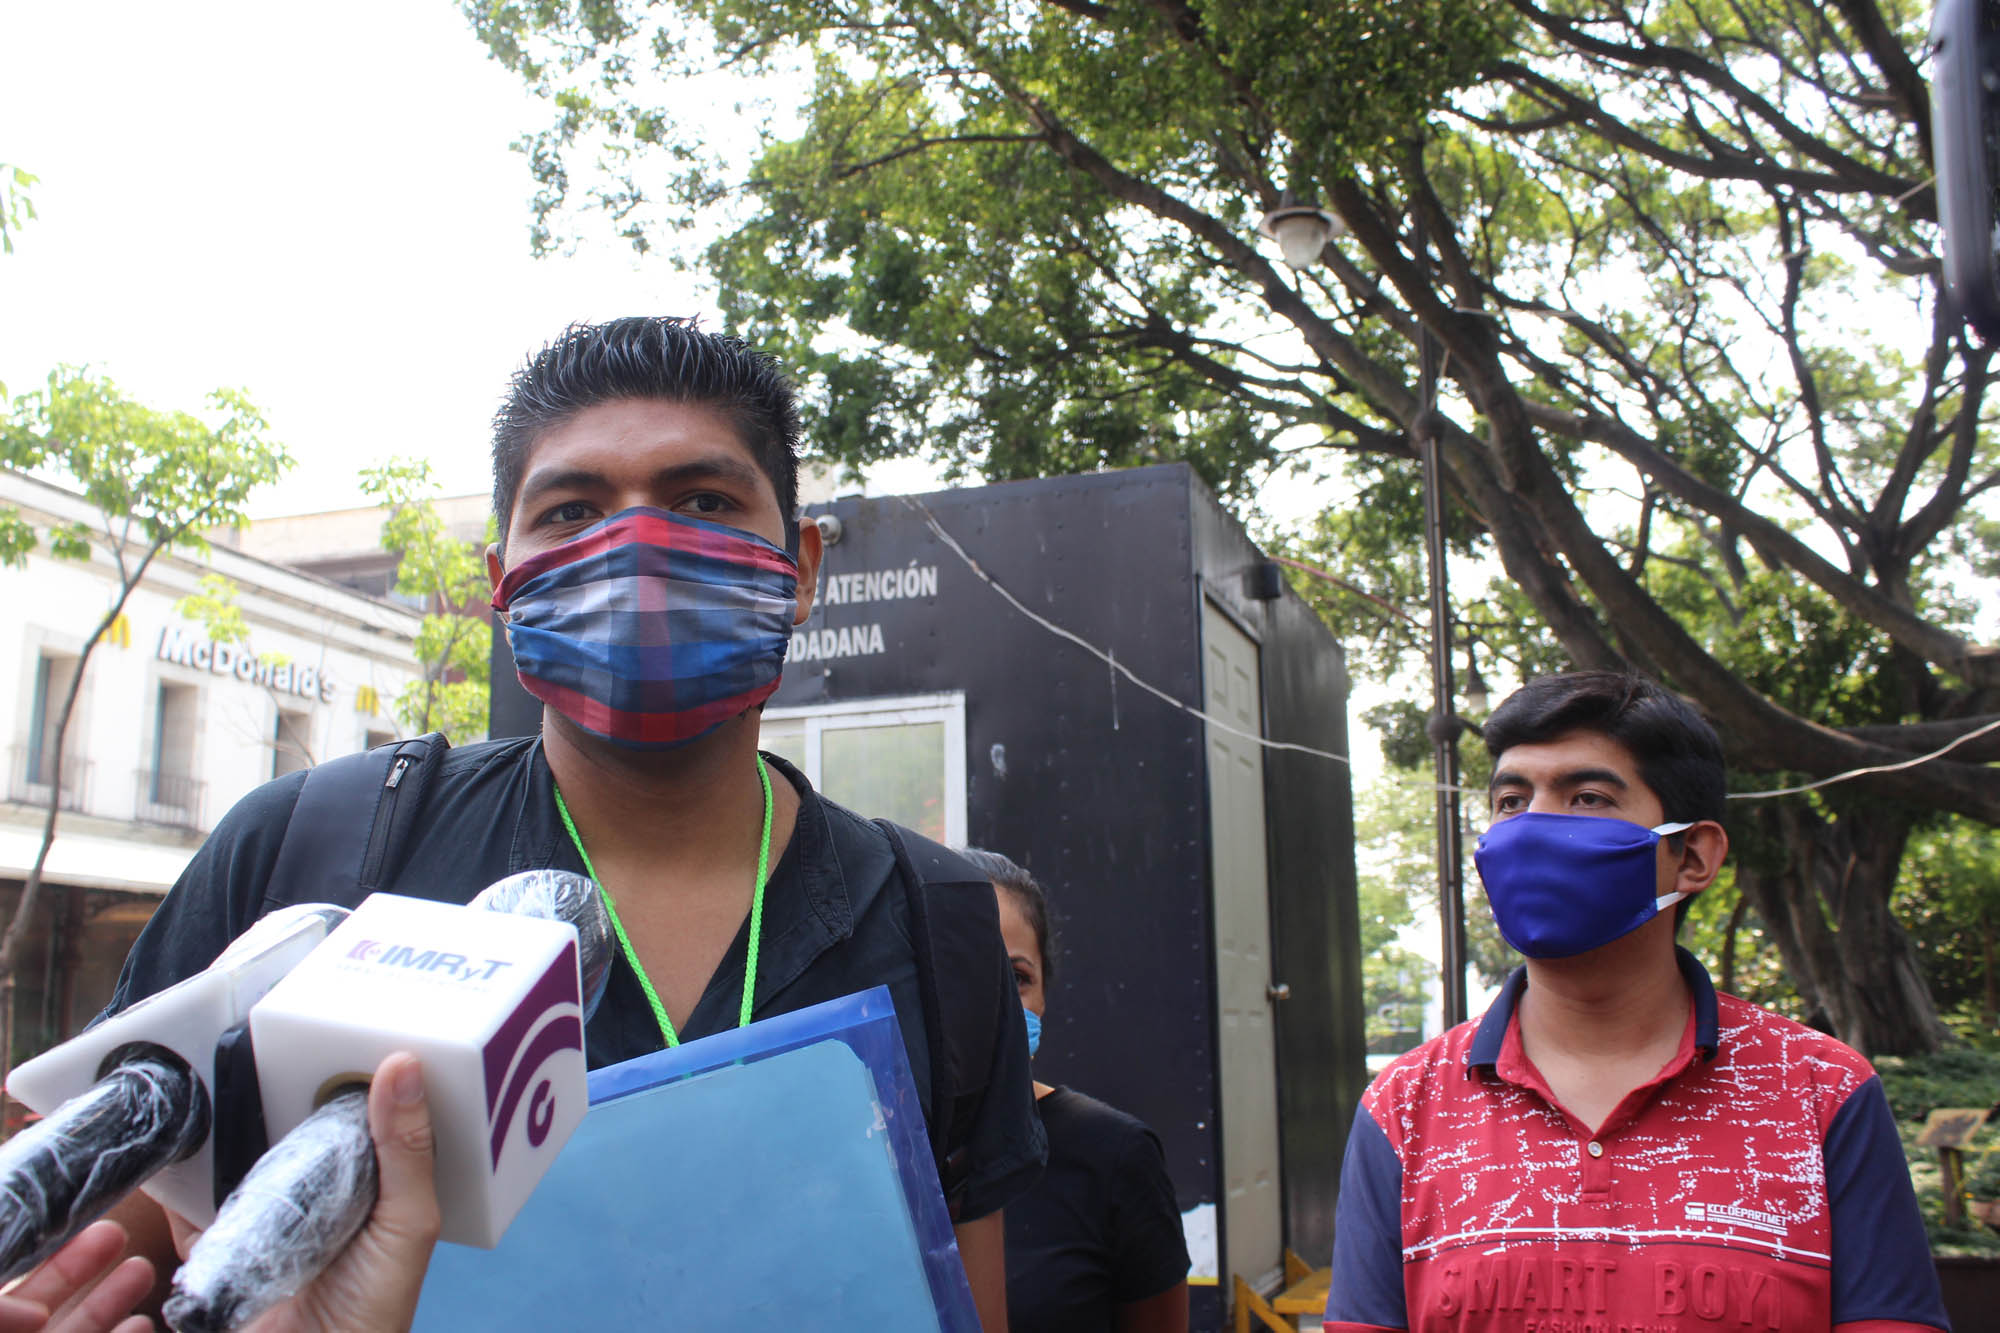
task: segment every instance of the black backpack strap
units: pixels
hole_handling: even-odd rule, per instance
[[[352,908],[374,890],[397,864],[430,777],[450,744],[439,732],[332,759],[310,769],[286,826],[258,915],[291,905],[323,902]],[[247,1021],[223,1034],[218,1042],[213,1082],[217,1150],[214,1160],[214,1195],[218,1207],[268,1145]]]
[[[876,820],[891,844],[906,894],[931,1072],[927,1127],[940,1182],[952,1219],[957,1220],[971,1163],[965,1143],[984,1097],[999,1028],[992,943],[998,934],[997,907],[990,892],[981,903],[969,903],[940,919],[929,896],[933,886],[985,884],[956,853],[885,820]],[[974,929],[981,920],[989,924],[989,931]],[[947,1041],[947,1032],[959,1036],[959,1042]]]
[[[324,902],[352,907],[376,889],[395,865],[429,779],[450,744],[443,734],[436,732],[330,760],[310,770],[284,834],[262,905],[262,913],[293,904]]]

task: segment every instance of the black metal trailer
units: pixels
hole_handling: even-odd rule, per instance
[[[996,849],[1024,864],[1048,885],[1060,952],[1037,1076],[1080,1088],[1149,1122],[1165,1145],[1195,1259],[1194,1328],[1220,1327],[1231,1273],[1269,1282],[1287,1245],[1316,1265],[1327,1262],[1341,1148],[1365,1078],[1351,793],[1346,754],[1347,677],[1340,646],[1190,470],[1179,464],[898,497],[841,499],[807,509],[829,538],[816,607],[794,639],[782,687],[765,710],[764,744],[800,764],[830,798],[947,840]],[[520,690],[497,634],[492,734],[521,734],[539,725],[539,705]]]

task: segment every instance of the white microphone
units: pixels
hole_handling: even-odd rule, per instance
[[[254,1122],[261,1114],[254,1066],[248,1060],[246,1017],[270,989],[319,945],[348,912],[326,904],[282,908],[257,922],[200,973],[150,996],[11,1071],[5,1086],[14,1097],[45,1117],[0,1146],[0,1282],[32,1268],[135,1188],[142,1187],[163,1205],[206,1225],[235,1174],[227,1146],[255,1134]]]
[[[189,1333],[240,1328],[305,1285],[346,1248],[374,1206],[378,1181],[366,1110],[368,1074],[391,1052],[410,1049],[421,1058],[433,1124],[443,1239],[487,1247],[495,1245],[588,1107],[582,1028],[601,997],[616,945],[597,885],[569,871],[527,871],[493,885],[465,908],[379,894],[369,899],[251,1012],[267,1118],[280,1138],[230,1195],[177,1274],[164,1312],[171,1327]]]

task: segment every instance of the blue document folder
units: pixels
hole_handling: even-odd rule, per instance
[[[937,1179],[889,992],[880,987],[591,1073],[591,1109],[496,1250],[438,1246],[414,1326],[421,1333],[476,1327],[496,1333],[563,1328],[918,1330],[977,1333],[978,1323]]]

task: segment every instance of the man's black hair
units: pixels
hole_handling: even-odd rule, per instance
[[[1533,678],[1502,702],[1482,727],[1483,741],[1496,763],[1504,752],[1518,745],[1546,743],[1573,731],[1595,732],[1616,741],[1632,754],[1643,781],[1659,799],[1666,822],[1722,821],[1725,812],[1726,776],[1721,743],[1712,726],[1685,700],[1643,675],[1610,671],[1589,671]],[[1676,908],[1676,926],[1683,920],[1693,901],[1685,898]]]
[[[760,468],[771,480],[784,521],[787,550],[798,550],[797,481],[800,426],[794,390],[773,359],[736,338],[702,331],[693,319],[642,316],[622,318],[598,325],[575,324],[523,364],[512,379],[506,398],[495,417],[493,443],[494,509],[503,546],[529,451],[543,434],[591,407],[627,398],[708,406],[731,419]]]
[[[1042,981],[1045,988],[1051,985],[1055,971],[1055,958],[1048,906],[1044,890],[1028,871],[1004,855],[989,850],[967,847],[959,853],[997,887],[1003,890],[1021,911],[1033,930],[1041,960]]]

